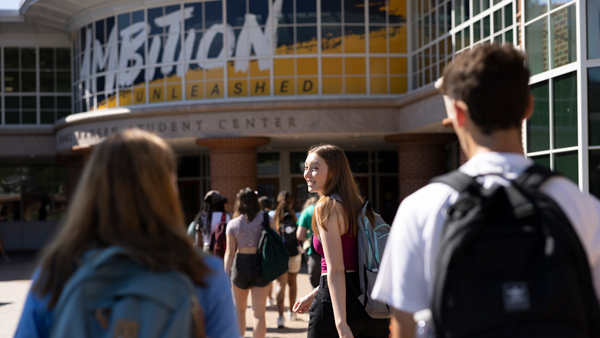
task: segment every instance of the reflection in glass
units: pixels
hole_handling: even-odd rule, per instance
[[[119,32],[123,31],[126,28],[130,26],[130,13],[126,13],[118,15],[117,19]],[[122,39],[121,34],[119,34],[119,41],[123,40]]]
[[[244,17],[246,13],[246,0],[226,0],[227,10],[227,23],[233,27],[239,27],[243,26],[244,22]]]
[[[341,53],[342,49],[341,26],[322,26],[322,44],[321,48],[323,53]]]
[[[533,161],[535,164],[540,165],[546,167],[550,169],[550,155],[542,155],[540,156],[534,156],[530,157]]]
[[[577,146],[577,77],[575,72],[573,72],[553,79],[553,102],[554,142],[555,148],[560,148],[573,146]]]
[[[578,154],[576,150],[572,152],[560,153],[555,154],[555,163],[554,170],[563,175],[571,180],[576,184],[578,184]]]
[[[18,69],[19,67],[19,48],[4,48],[4,65],[5,69]]]
[[[271,0],[249,0],[249,12],[255,15],[258,23],[260,24],[258,25],[265,25],[269,14],[269,1]]]
[[[277,27],[277,46],[275,54],[279,55],[286,54],[295,54],[294,45],[294,29],[291,25],[286,27]]]
[[[573,2],[573,0],[551,0],[551,9],[554,9],[563,5],[567,3]]]
[[[34,71],[24,71],[22,72],[21,73],[21,78],[22,82],[21,85],[21,91],[24,92],[35,92],[36,90],[36,72]]]
[[[600,1],[587,1],[587,41],[588,59],[596,59],[600,58]]]
[[[349,23],[364,23],[365,19],[364,10],[365,8],[363,0],[344,0],[344,22]]]
[[[52,48],[40,48],[39,51],[40,51],[39,62],[39,68],[43,68],[50,69],[54,68],[54,49]]]
[[[550,145],[550,138],[549,134],[550,128],[549,124],[550,112],[550,108],[549,85],[548,80],[540,83],[535,84],[530,87],[531,93],[534,97],[534,111],[532,116],[527,123],[527,151],[532,152],[548,150]]]
[[[21,68],[25,68],[34,69],[36,68],[36,49],[34,48],[21,48]]]
[[[217,24],[221,24],[223,15],[222,14],[222,1],[209,1],[204,3],[205,15],[205,29],[209,29],[212,25]]]
[[[306,27],[302,26],[296,28],[296,54],[313,54],[317,52],[317,26],[310,26]]]
[[[552,35],[553,36],[552,43],[553,47],[552,58],[552,63],[553,69],[576,61],[577,57],[576,51],[577,47],[576,40],[576,23],[575,6],[573,5],[555,12],[551,15]]]
[[[545,17],[525,27],[526,47],[528,58],[528,65],[532,75],[534,75],[548,70],[548,61],[546,55],[548,48],[548,36],[547,21]]]
[[[365,53],[365,30],[364,26],[345,26],[344,36],[345,44],[345,53]]]
[[[369,21],[371,24],[380,23],[386,24],[386,9],[379,0],[369,0]]]
[[[600,68],[588,68],[588,91],[587,95],[588,99],[588,115],[589,145],[600,145],[600,100],[597,99],[600,97]]]
[[[261,176],[268,175],[279,175],[280,171],[280,158],[279,153],[257,153],[257,175]]]
[[[152,8],[148,9],[148,19],[147,23],[149,24],[150,28],[149,36],[163,33],[163,28],[156,25],[155,20],[158,18],[163,16],[163,10],[162,6],[157,8]]]
[[[525,0],[525,13],[526,21],[528,21],[541,15],[547,12],[548,10],[548,0]]]
[[[589,150],[589,190],[591,194],[597,197],[595,198],[600,198],[600,150]]]
[[[19,82],[20,76],[19,72],[8,71],[4,71],[4,81],[5,91],[8,92],[18,92],[20,91],[20,87]]]
[[[316,0],[304,0],[300,1],[296,1],[296,23],[302,24],[303,23],[317,23],[317,7]]]
[[[341,23],[342,21],[341,4],[341,0],[331,0],[327,1],[321,1],[321,22],[326,23]]]
[[[189,4],[184,5],[186,11],[188,8],[192,8],[191,17],[185,20],[185,30],[187,31],[191,29],[195,29],[197,31],[203,29],[202,16],[202,3],[193,3]]]

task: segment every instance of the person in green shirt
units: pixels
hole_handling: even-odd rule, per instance
[[[309,244],[305,245],[305,251],[308,246],[307,254],[308,256],[308,272],[311,285],[315,288],[319,285],[319,281],[321,273],[321,256],[314,250],[312,242],[312,221],[315,205],[318,200],[318,196],[311,196],[305,203],[301,214],[298,221],[297,238],[299,241],[303,242],[308,239]]]

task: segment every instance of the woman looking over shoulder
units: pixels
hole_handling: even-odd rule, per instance
[[[247,308],[248,293],[251,293],[254,323],[253,324],[253,337],[264,338],[266,334],[266,303],[269,281],[265,280],[259,272],[262,260],[261,256],[256,254],[263,228],[262,224],[267,214],[261,211],[256,193],[251,188],[244,188],[237,194],[233,218],[228,224],[226,229],[227,249],[225,256],[225,272],[230,276],[233,287],[233,291],[237,313],[237,318],[239,326],[239,335],[243,337],[246,329],[245,313]],[[273,219],[267,216],[271,228],[275,229]]]
[[[223,272],[219,258],[201,256],[195,251],[192,240],[188,237],[178,194],[175,156],[169,145],[156,135],[137,129],[129,129],[111,135],[95,148],[85,168],[64,222],[58,236],[42,253],[40,266],[34,275],[31,289],[27,297],[15,337],[49,337],[53,321],[64,322],[65,318],[57,314],[57,304],[67,284],[79,271],[86,272],[91,265],[88,258],[110,247],[120,247],[137,261],[136,267],[152,273],[167,273],[175,271],[189,277],[194,286],[195,294],[204,312],[207,335],[213,337],[232,337],[238,334],[237,326],[228,320],[234,312],[231,294],[227,277]],[[88,300],[98,297],[97,292],[86,289]],[[102,330],[101,323],[86,328],[98,331]],[[140,330],[152,324],[143,321],[139,326]],[[118,287],[111,285],[107,289]]]
[[[358,297],[352,290],[360,288],[358,270],[358,220],[363,202],[346,157],[342,149],[333,145],[319,145],[310,148],[305,164],[304,176],[310,193],[318,193],[320,198],[315,208],[312,227],[315,235],[313,242],[315,250],[321,255],[321,277],[319,285],[312,292],[296,302],[294,312],[304,313],[308,310],[310,315],[308,331],[308,337],[376,337],[384,338],[389,336],[389,319],[372,319],[366,312]],[[371,209],[367,216],[373,221],[374,215]]]

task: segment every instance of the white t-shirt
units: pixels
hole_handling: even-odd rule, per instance
[[[373,298],[386,303],[397,309],[410,313],[416,312],[429,307],[432,294],[432,289],[438,244],[444,222],[442,212],[456,201],[458,193],[446,184],[434,183],[426,186],[406,198],[401,204],[395,217],[388,242],[394,245],[387,245],[372,294]],[[595,197],[582,193],[573,182],[563,177],[556,177],[550,179],[541,186],[541,191],[557,202],[572,224],[579,236],[587,255],[592,271],[596,293],[600,295],[600,203]],[[498,184],[509,185],[507,180],[514,180],[533,162],[519,154],[509,153],[483,153],[475,156],[458,169],[472,176],[494,173],[502,174],[506,179],[495,175],[484,176],[477,180],[487,188]]]
[[[212,213],[211,224],[211,230],[210,234],[202,234],[203,238],[204,246],[209,246],[212,233],[214,233],[214,232],[216,228],[221,222],[223,213],[221,212],[214,212]],[[230,221],[231,217],[227,213],[226,216],[226,223]],[[202,232],[201,231],[200,228],[198,231]]]

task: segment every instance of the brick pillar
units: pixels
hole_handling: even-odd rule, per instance
[[[455,134],[400,134],[386,136],[384,141],[398,144],[399,167],[399,186],[400,184],[399,196],[401,201],[406,197],[427,184],[430,179],[446,172],[446,158],[445,143],[457,140]]]
[[[236,196],[240,189],[247,187],[257,190],[257,147],[270,143],[270,139],[266,137],[223,137],[221,138],[215,138],[197,139],[196,144],[210,148],[211,189],[220,191],[221,194],[228,199],[227,210],[232,213]]]

